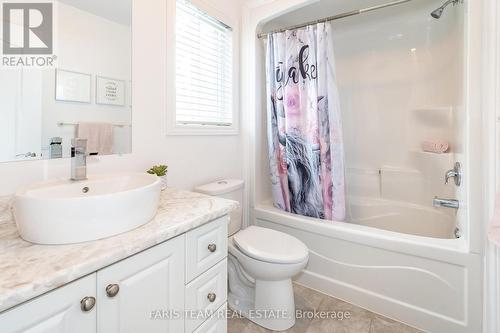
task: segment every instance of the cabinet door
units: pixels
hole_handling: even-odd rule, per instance
[[[89,333],[96,332],[96,306],[90,308],[89,304],[86,311],[82,310],[81,301],[86,297],[93,297],[95,301],[96,289],[96,275],[92,274],[57,289],[0,314],[0,331],[3,333],[18,333],[22,332],[31,333]]]
[[[146,332],[150,333],[161,332],[183,333],[184,329],[184,322],[182,312],[184,308],[184,235],[182,235],[110,266],[97,272],[97,293],[99,301],[97,320],[98,332],[103,333],[129,333]]]

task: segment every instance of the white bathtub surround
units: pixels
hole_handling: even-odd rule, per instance
[[[87,180],[75,181],[65,179],[53,180],[35,184],[19,189],[14,197],[13,211],[20,236],[27,241],[40,244],[68,244],[101,239],[122,233],[131,230],[148,222],[156,215],[160,193],[160,179],[154,175],[143,173],[131,173],[127,174],[116,174],[89,176]]]
[[[8,205],[11,200],[10,196],[1,198],[0,205],[0,312],[63,285],[113,263],[156,245],[194,228],[227,214],[238,206],[236,202],[173,189],[168,189],[162,192],[157,215],[152,221],[134,230],[114,237],[92,242],[69,245],[52,246],[31,244],[22,240],[19,236],[12,216],[8,214]]]

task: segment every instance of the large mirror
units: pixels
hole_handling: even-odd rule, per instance
[[[90,155],[122,154],[131,152],[132,115],[131,94],[131,0],[59,0],[51,2],[51,14],[39,9],[29,10],[28,30],[22,14],[26,7],[8,12],[9,22],[2,21],[3,29],[8,23],[8,34],[3,34],[2,65],[0,69],[0,162],[24,160],[53,159],[70,157],[72,138],[86,138]],[[47,39],[52,43],[51,50],[44,55],[29,55],[20,47],[48,47]],[[48,27],[52,32],[52,40],[46,38]],[[7,46],[11,46],[15,54],[7,54]],[[29,59],[35,59],[39,64],[29,64]],[[21,35],[27,31],[29,35],[23,39]],[[51,25],[42,26],[42,21]]]

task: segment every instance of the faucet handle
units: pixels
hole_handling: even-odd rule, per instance
[[[450,170],[446,172],[445,177],[445,181],[444,183],[445,185],[449,183],[449,179],[451,178],[455,178],[457,175],[457,174],[454,170]]]
[[[453,169],[447,171],[445,175],[445,184],[448,184],[450,178],[454,178],[454,181],[456,186],[460,186],[461,184],[461,180],[462,176],[461,171],[461,166],[460,162],[456,162]]]

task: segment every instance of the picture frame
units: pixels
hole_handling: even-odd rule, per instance
[[[115,79],[107,77],[100,76],[96,76],[96,104],[104,105],[117,106],[126,106],[126,84],[124,80]]]
[[[85,103],[91,103],[91,84],[92,78],[91,74],[83,73],[75,71],[56,69],[55,72],[55,100],[59,101]]]

